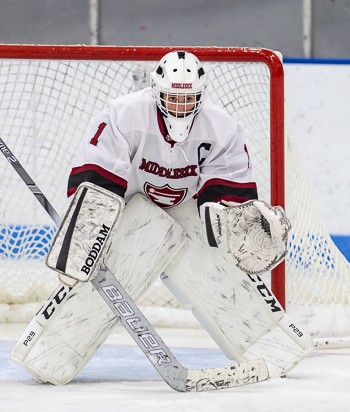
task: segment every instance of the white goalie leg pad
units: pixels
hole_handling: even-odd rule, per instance
[[[185,229],[189,238],[187,244],[171,262],[165,270],[166,279],[164,283],[181,299],[191,304],[194,314],[229,359],[234,359],[240,362],[245,360],[261,358],[266,361],[269,369],[270,376],[282,376],[298,363],[313,347],[313,342],[310,336],[299,326],[287,317],[283,309],[264,282],[261,277],[244,273],[233,265],[230,255],[215,248],[209,247],[203,242],[200,219],[197,212],[195,201],[168,211]]]
[[[111,332],[116,320],[105,309],[105,304],[96,294],[90,283],[79,283],[72,289],[61,284],[46,302],[42,308],[29,324],[17,343],[11,355],[12,359],[21,365],[38,380],[55,384],[65,384],[75,377]],[[56,299],[60,296],[65,296],[61,301]]]
[[[78,284],[72,288],[60,285],[30,323],[12,352],[12,359],[24,366],[32,375],[42,381],[57,384],[66,384],[76,376],[110,334],[117,322],[114,315],[90,282]],[[132,298],[136,300],[142,296],[186,242],[186,236],[181,226],[164,211],[141,195],[137,195],[127,204],[118,226],[111,236],[110,248],[105,261],[108,268],[113,272]]]
[[[268,366],[270,377],[283,377],[293,368],[294,368],[305,355],[314,349],[314,343],[312,338],[304,331],[288,316],[284,313],[282,318],[271,325],[271,330],[265,333],[244,352],[238,361],[261,358],[265,360]]]

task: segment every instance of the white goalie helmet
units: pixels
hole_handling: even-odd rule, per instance
[[[151,85],[153,89],[153,96],[155,99],[158,107],[162,114],[170,136],[175,142],[182,142],[187,138],[195,115],[199,112],[204,98],[204,94],[207,83],[207,76],[200,61],[191,53],[183,51],[174,51],[167,54],[161,59],[156,68],[151,74]]]

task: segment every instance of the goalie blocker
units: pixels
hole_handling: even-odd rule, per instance
[[[79,186],[55,237],[46,260],[47,266],[59,273],[61,277],[67,276],[82,282],[86,282],[90,280],[91,276],[96,274],[99,267],[105,254],[108,239],[114,227],[120,218],[124,208],[124,200],[117,195],[109,191],[91,183],[85,182]],[[98,212],[96,220],[96,210]]]

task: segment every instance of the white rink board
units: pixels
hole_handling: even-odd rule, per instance
[[[311,181],[313,191],[323,218],[324,223],[331,234],[350,235],[350,220],[348,219],[350,206],[350,140],[349,135],[350,121],[349,117],[350,107],[350,64],[285,64],[285,94],[287,119],[290,124],[294,140],[303,159]]]

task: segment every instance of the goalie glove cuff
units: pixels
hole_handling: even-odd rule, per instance
[[[228,208],[220,203],[208,202],[200,205],[200,215],[202,220],[202,224],[204,236],[210,247],[218,247],[227,251],[229,251],[228,237],[226,231],[227,221],[225,211]]]

